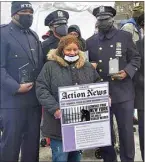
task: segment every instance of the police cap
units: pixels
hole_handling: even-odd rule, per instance
[[[51,26],[57,24],[62,24],[67,23],[67,21],[69,18],[69,13],[65,11],[61,10],[57,10],[51,13],[45,18],[45,23],[44,21],[45,26]]]
[[[93,14],[96,18],[100,17],[100,19],[104,19],[111,16],[112,17],[114,17],[116,14],[116,10],[110,6],[102,6],[98,7],[93,10]]]

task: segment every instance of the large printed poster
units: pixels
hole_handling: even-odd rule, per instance
[[[63,151],[66,152],[85,149],[107,146],[111,145],[111,133],[110,126],[109,103],[109,93],[108,82],[101,82],[99,83],[88,84],[82,85],[77,85],[73,86],[61,87],[59,89],[59,98],[60,108],[62,113],[61,124],[62,133],[63,147]]]

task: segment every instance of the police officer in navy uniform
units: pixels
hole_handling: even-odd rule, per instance
[[[110,95],[112,100],[112,104],[110,109],[111,129],[113,120],[112,117],[115,113],[119,130],[120,148],[120,154],[121,162],[133,162],[134,160],[135,149],[134,146],[133,121],[134,97],[135,97],[134,93],[134,89],[132,79],[134,75],[140,66],[140,56],[136,49],[136,48],[132,40],[131,34],[127,32],[118,30],[113,26],[113,22],[114,22],[113,18],[116,14],[116,10],[110,6],[101,6],[93,9],[93,14],[97,19],[98,33],[90,37],[86,42],[89,55],[89,59],[91,63],[96,63],[97,67],[97,71],[98,71],[102,81],[109,81],[109,87]],[[103,156],[104,162],[117,162],[116,154],[112,145],[101,149],[103,152]],[[113,74],[111,71],[112,70],[116,69],[117,72]],[[114,61],[114,65],[110,64]],[[118,65],[118,72],[117,70]]]
[[[51,13],[45,18],[45,22],[44,23],[46,27],[47,25],[50,29],[50,34],[48,38],[43,42],[42,41],[42,46],[45,58],[45,62],[46,60],[46,56],[48,53],[50,49],[56,49],[58,45],[59,41],[61,37],[67,35],[68,31],[68,27],[67,24],[69,17],[69,16],[68,12],[61,10],[57,10]]]
[[[1,90],[1,108],[0,108],[2,119],[2,137],[0,145],[1,162],[14,162],[18,161],[20,150],[21,148],[21,161],[26,162],[39,162],[39,144],[41,112],[41,108],[35,94],[35,81],[43,65],[43,57],[42,50],[40,42],[36,33],[30,29],[33,21],[33,9],[31,3],[24,1],[13,1],[11,8],[11,14],[12,20],[9,24],[1,26]]]

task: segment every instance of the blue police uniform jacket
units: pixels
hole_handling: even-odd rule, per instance
[[[119,30],[114,27],[112,27],[110,31],[105,36],[104,34],[100,32],[95,35],[94,35],[87,39],[86,43],[89,56],[89,61],[97,63],[97,70],[101,78],[102,78],[101,81],[108,81],[109,83],[109,89],[110,95],[112,99],[112,103],[118,103],[123,102],[134,99],[135,95],[134,92],[134,88],[133,84],[132,79],[134,75],[140,66],[140,58],[141,60],[139,53],[137,52],[135,44],[133,43],[131,34],[125,31],[123,31]],[[119,58],[119,70],[123,70],[127,73],[127,77],[125,79],[121,80],[112,80],[109,76],[109,60],[113,59],[115,58]]]
[[[31,107],[35,107],[39,105],[38,101],[35,94],[35,85],[33,87],[29,92],[25,93],[17,93],[18,90],[20,86],[20,73],[19,68],[24,66],[25,65],[29,65],[27,66],[27,70],[31,75],[32,73],[34,84],[35,80],[39,73],[43,65],[43,55],[40,41],[36,33],[30,29],[26,31],[23,30],[12,22],[8,23],[10,24],[0,26],[1,30],[1,83],[1,108],[12,108]]]

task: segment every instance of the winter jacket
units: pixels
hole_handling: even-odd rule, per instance
[[[132,17],[131,19],[127,20],[123,26],[122,25],[121,30],[123,30],[131,33],[132,34],[132,38],[135,44],[136,44],[137,41],[141,38],[141,34],[140,30],[135,21]]]
[[[57,139],[61,140],[61,130],[60,119],[55,119],[54,115],[55,111],[59,108],[58,89],[58,87],[65,86],[69,86],[77,84],[85,84],[92,83],[96,82],[99,78],[99,76],[95,69],[90,63],[85,61],[84,57],[84,53],[80,51],[79,53],[79,57],[78,61],[74,64],[68,64],[63,58],[58,55],[57,54],[57,49],[54,50],[54,49],[49,52],[47,56],[49,61],[46,62],[36,81],[36,94],[39,101],[44,108],[44,124],[42,128],[43,135],[46,137]]]

